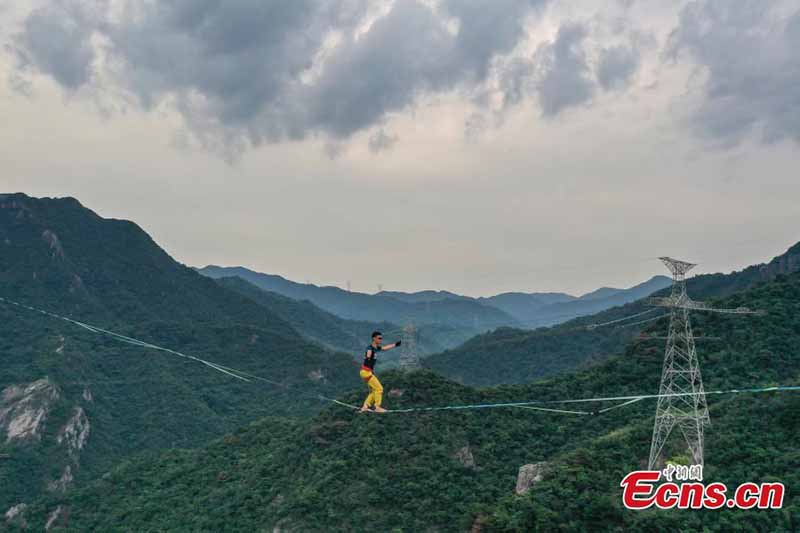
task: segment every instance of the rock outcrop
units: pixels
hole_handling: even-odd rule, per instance
[[[72,463],[66,465],[60,478],[48,483],[48,489],[55,492],[65,492],[73,482],[74,478],[73,472],[79,468],[80,460],[80,453],[86,444],[91,430],[91,426],[88,418],[83,408],[79,406],[74,406],[71,417],[59,431],[56,437],[56,442],[66,449],[68,456]]]
[[[70,456],[76,459],[79,453],[84,447],[88,439],[91,428],[90,422],[82,407],[76,406],[73,411],[73,415],[59,432],[57,438],[57,442],[66,446]]]
[[[52,231],[48,229],[44,231],[42,235],[42,239],[49,245],[53,259],[58,259],[62,260],[65,258],[63,248],[61,244],[60,240],[56,234]]]
[[[6,524],[15,526],[21,529],[27,529],[27,522],[24,515],[27,505],[23,503],[20,503],[10,508],[5,514]]]
[[[5,388],[0,399],[0,431],[6,431],[6,442],[19,441],[31,439],[40,440],[44,425],[53,405],[60,397],[59,389],[48,379],[42,379],[25,385],[13,385]]]
[[[515,491],[518,496],[526,493],[536,484],[542,480],[547,463],[545,461],[533,464],[527,464],[520,467],[517,481]]]
[[[454,458],[460,462],[464,466],[468,468],[476,468],[476,463],[474,457],[469,445],[467,445],[455,452]]]
[[[65,337],[63,335],[59,335],[59,346],[57,347],[55,352],[60,355],[64,354],[64,350],[66,343]]]
[[[63,526],[65,521],[64,516],[64,511],[63,507],[59,505],[49,516],[47,521],[45,525],[45,531],[49,531],[57,527]]]
[[[69,487],[72,483],[74,479],[71,466],[67,465],[64,470],[61,477],[57,480],[48,483],[48,490],[55,492],[60,492],[64,493]]]
[[[470,529],[470,533],[481,533],[488,519],[487,515],[483,514],[478,514],[473,521]]]

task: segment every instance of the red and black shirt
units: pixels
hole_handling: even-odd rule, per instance
[[[377,348],[370,344],[366,349],[366,353],[363,364],[363,367],[370,370],[373,370],[375,365],[377,352],[382,350],[381,346],[378,346]]]

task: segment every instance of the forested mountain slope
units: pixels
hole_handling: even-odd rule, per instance
[[[648,307],[644,301],[637,301],[590,316],[584,317],[550,328],[541,328],[533,331],[510,328],[502,328],[477,336],[461,346],[427,358],[424,365],[445,376],[466,384],[485,386],[503,383],[523,383],[593,363],[620,352],[648,324],[634,325],[637,321],[659,316],[664,311]],[[690,296],[697,300],[718,298],[772,279],[777,275],[800,271],[800,242],[768,263],[754,266],[733,273],[700,275],[689,279],[687,285]],[[632,320],[592,330],[582,327],[591,324],[601,324],[648,311],[652,309],[651,313]],[[669,288],[655,294],[667,295]]]
[[[482,531],[587,531],[601,527],[621,531],[666,531],[691,525],[711,531],[747,530],[796,531],[800,509],[797,430],[800,423],[800,393],[789,392],[709,397],[712,420],[706,439],[706,480],[726,482],[780,480],[788,487],[783,511],[647,512],[626,511],[621,507],[619,482],[625,474],[646,462],[655,403],[647,400],[600,415],[572,415],[511,408],[360,416],[340,406],[331,406],[310,421],[266,419],[242,429],[200,450],[147,454],[120,465],[89,486],[63,497],[51,497],[32,508],[34,516],[45,516],[60,507],[57,523],[74,530],[109,530],[122,523],[132,530],[187,529],[198,531],[312,530],[339,531],[464,531],[480,525]],[[766,316],[749,317],[693,314],[696,333],[720,339],[699,349],[706,390],[800,383],[800,275],[785,276],[719,302],[728,307],[746,306],[767,311]],[[534,384],[477,390],[443,380],[428,372],[383,374],[390,408],[656,393],[663,356],[661,343],[647,340],[631,343],[623,353],[591,368]],[[513,496],[519,466],[543,462],[543,479],[525,496]],[[669,443],[667,458],[678,461],[685,455],[676,441]],[[653,333],[663,332],[667,322],[660,320],[648,329]],[[589,413],[610,404],[582,404]],[[358,402],[361,391],[345,396],[345,401]]]
[[[277,414],[309,413],[320,407],[319,403],[297,402],[291,390],[239,382],[196,362],[119,343],[76,326],[0,302],[0,453],[9,457],[0,461],[0,514],[13,505],[28,503],[43,491],[61,492],[130,453],[145,449],[197,445],[260,417]],[[288,323],[244,297],[226,289],[173,260],[132,222],[102,218],[73,199],[34,199],[21,194],[0,195],[0,296],[243,370],[267,375],[289,387],[334,393],[359,384],[350,355],[331,353],[304,341]]]
[[[521,497],[507,497],[485,509],[486,514],[482,517],[485,531],[565,531],[586,528],[599,521],[615,531],[800,531],[800,443],[797,438],[800,427],[800,392],[741,394],[710,402],[711,426],[706,429],[704,481],[723,481],[731,490],[743,482],[782,482],[787,489],[783,510],[652,511],[638,512],[625,510],[621,503],[619,481],[630,471],[646,467],[646,446],[652,431],[653,403],[640,407],[641,416],[631,415],[631,423],[623,430],[597,435],[574,449],[560,454],[531,493]],[[715,315],[704,317],[696,312],[693,316],[696,326],[703,332],[720,337],[721,341],[704,343],[698,348],[706,390],[755,386],[800,385],[800,275],[792,274],[724,302],[732,306],[744,305],[768,311],[764,317],[742,319]],[[621,374],[629,366],[625,363],[643,351],[640,343],[629,348],[624,357],[611,360]],[[680,438],[672,438],[672,452],[679,455]]]

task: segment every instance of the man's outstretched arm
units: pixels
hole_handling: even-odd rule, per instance
[[[402,342],[403,341],[399,340],[392,344],[381,346],[382,351],[385,351],[390,350],[401,345]]]

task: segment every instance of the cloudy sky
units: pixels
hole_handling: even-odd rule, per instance
[[[743,0],[658,1],[457,0],[0,0],[0,189],[40,196],[74,196],[103,216],[134,219],[179,261],[192,265],[239,264],[296,279],[374,292],[378,283],[391,290],[446,289],[477,295],[513,290],[583,292],[601,285],[629,286],[664,270],[654,258],[665,254],[700,262],[704,271],[727,271],[771,258],[800,239],[800,8],[795,1]]]

